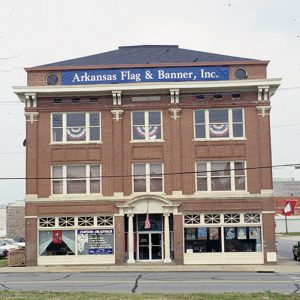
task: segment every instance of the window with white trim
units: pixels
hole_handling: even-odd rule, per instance
[[[74,113],[52,113],[51,124],[51,141],[55,143],[68,143],[97,142],[101,141],[101,114],[98,112],[78,112]]]
[[[132,126],[131,135],[132,141],[157,141],[162,140],[162,130],[161,111],[133,111],[132,114]]]
[[[244,127],[244,123],[243,108],[234,108],[232,109],[218,109],[202,110],[204,109],[194,111],[194,133],[195,139],[222,139],[241,138],[245,137]]]
[[[144,192],[162,192],[163,190],[163,167],[162,163],[135,163],[132,165],[133,175],[133,190],[135,193]]]
[[[216,162],[200,162],[196,163],[196,187],[197,191],[246,191],[246,177],[245,162],[238,162],[218,161]]]
[[[88,194],[101,193],[101,165],[60,165],[52,166],[52,194]]]
[[[262,229],[261,214],[253,212],[251,213],[219,213],[184,215],[184,241],[185,253],[218,252],[262,252]],[[194,222],[196,216],[197,222]]]

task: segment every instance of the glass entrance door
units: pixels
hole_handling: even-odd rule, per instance
[[[139,233],[138,236],[138,260],[161,260],[163,259],[162,254],[163,249],[162,248],[162,234],[160,231],[159,233],[153,232],[148,232],[146,233]]]

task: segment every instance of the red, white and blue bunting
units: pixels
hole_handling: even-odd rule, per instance
[[[85,137],[86,132],[86,128],[82,127],[76,128],[67,128],[67,132],[68,140],[83,140]]]
[[[157,133],[159,132],[160,126],[150,126],[149,129],[149,138],[152,139],[156,139],[157,137]],[[145,126],[136,126],[135,129],[138,135],[144,138],[145,136]]]
[[[209,126],[210,136],[213,137],[223,137],[228,136],[229,128],[228,124],[210,124]]]

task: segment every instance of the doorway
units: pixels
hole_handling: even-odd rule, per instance
[[[137,238],[138,246],[137,244],[138,251],[138,255],[137,259],[140,260],[146,260],[150,261],[157,260],[162,260],[163,258],[162,254],[163,252],[163,239],[162,232],[145,232],[143,233],[138,233],[138,240]]]

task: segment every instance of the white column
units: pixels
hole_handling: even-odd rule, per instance
[[[167,263],[171,262],[170,253],[170,237],[169,220],[169,213],[164,213],[164,230],[165,252],[164,262]]]
[[[127,263],[135,263],[134,254],[134,241],[133,224],[133,215],[134,214],[130,213],[128,215],[128,250],[128,258]]]

